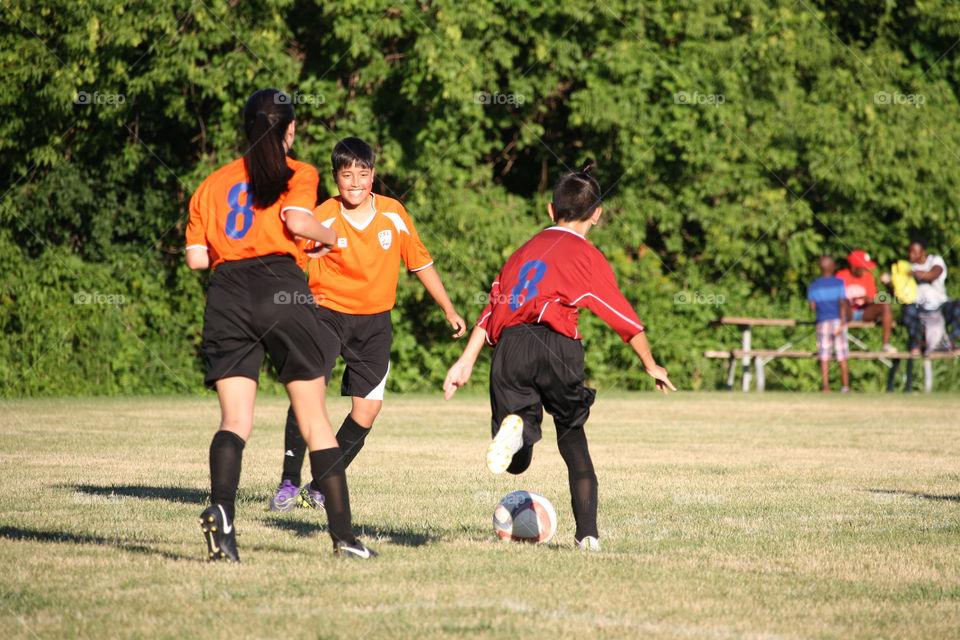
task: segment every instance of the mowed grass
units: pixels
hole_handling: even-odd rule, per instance
[[[277,515],[266,508],[279,477],[285,401],[261,396],[253,435],[246,448],[236,522],[242,565],[207,564],[197,518],[208,492],[207,446],[219,419],[216,397],[5,401],[0,418],[0,638],[136,637],[325,638],[543,637],[554,638],[947,638],[960,636],[960,396],[683,393],[667,396],[601,394],[587,429],[599,479],[602,553],[576,552],[567,483],[550,419],[529,471],[520,477],[492,477],[483,466],[489,417],[486,397],[391,396],[366,447],[348,473],[355,524],[382,557],[370,562],[342,561],[333,556],[323,513],[304,509]],[[504,494],[523,487],[551,498],[561,521],[555,543],[539,547],[494,541],[491,523],[493,506]],[[348,404],[333,397],[330,412],[338,424]]]

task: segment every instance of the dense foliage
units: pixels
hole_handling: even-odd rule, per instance
[[[703,359],[703,350],[737,344],[737,332],[707,326],[718,314],[810,318],[803,298],[818,255],[863,247],[885,264],[904,256],[909,235],[924,232],[952,267],[960,251],[960,46],[960,6],[951,0],[826,2],[665,0],[543,3],[520,0],[435,1],[427,2],[262,0],[253,2],[11,0],[2,11],[0,46],[3,118],[0,123],[0,382],[10,395],[200,392],[203,371],[198,351],[206,277],[182,265],[187,198],[206,174],[242,151],[239,110],[248,94],[266,85],[287,90],[296,104],[299,124],[295,155],[321,168],[323,198],[333,188],[328,157],[336,139],[356,134],[379,149],[377,189],[406,202],[461,314],[475,319],[490,281],[508,254],[547,222],[545,207],[556,178],[589,155],[597,158],[607,213],[590,238],[609,257],[625,292],[647,324],[654,350],[681,388],[718,388],[724,375],[721,363]],[[403,276],[396,310],[392,389],[432,390],[460,349],[417,280]],[[630,351],[593,316],[583,314],[588,373],[599,387],[649,388]],[[813,389],[818,375],[812,361],[778,361],[768,368],[768,388]],[[814,346],[812,326],[756,332],[754,344]],[[886,371],[878,363],[854,363],[854,386],[878,389]],[[958,374],[945,362],[937,387],[952,389]]]

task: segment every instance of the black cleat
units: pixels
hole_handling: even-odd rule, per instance
[[[362,543],[358,541],[352,544],[350,544],[337,540],[334,544],[334,553],[342,558],[361,559],[370,559],[378,556],[379,554]]]
[[[210,506],[203,511],[200,517],[200,526],[206,542],[210,561],[223,560],[235,562],[240,562],[236,547],[235,530],[233,523],[229,522],[222,505],[216,504]]]

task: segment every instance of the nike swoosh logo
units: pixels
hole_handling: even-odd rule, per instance
[[[223,518],[224,525],[223,530],[224,534],[228,534],[232,533],[233,529],[232,523],[230,523],[228,519],[222,506],[218,504],[217,506],[220,511]]]
[[[354,548],[346,548],[348,552],[360,558],[365,559],[370,558],[370,550],[364,547],[362,551],[358,550]]]

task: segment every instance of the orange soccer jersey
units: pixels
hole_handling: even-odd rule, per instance
[[[295,209],[312,213],[316,200],[319,175],[312,165],[287,158],[287,165],[295,171],[288,183],[288,190],[270,207],[260,210],[254,208],[243,157],[218,169],[204,180],[193,195],[190,202],[190,215],[186,233],[187,248],[200,247],[209,249],[212,268],[223,262],[274,254],[291,254],[302,268],[306,268],[306,258],[301,248],[283,225],[284,211]]]
[[[324,257],[308,261],[309,283],[317,304],[342,313],[362,315],[379,313],[394,308],[401,260],[409,271],[418,271],[431,265],[433,260],[421,241],[411,219],[399,201],[380,195],[373,195],[374,214],[362,227],[358,227],[344,216],[340,198],[330,198],[314,209],[314,215],[323,225],[333,229],[338,235],[338,245]]]

